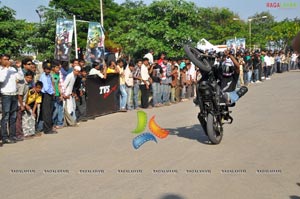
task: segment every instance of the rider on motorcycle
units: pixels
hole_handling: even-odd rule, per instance
[[[225,50],[223,58],[221,59],[219,67],[217,67],[216,75],[217,75],[219,81],[218,83],[222,92],[222,97],[225,101],[226,104],[231,105],[235,105],[233,104],[246,93],[247,93],[248,89],[246,86],[242,86],[238,89],[236,89],[237,84],[239,79],[240,71],[240,65],[233,55],[230,51]]]
[[[223,56],[215,59],[219,59],[215,62],[215,64],[217,63],[216,67],[213,67],[214,71],[213,72],[216,77],[218,80],[218,84],[220,87],[221,93],[221,97],[227,105],[229,105],[234,106],[236,101],[244,95],[248,91],[248,87],[242,86],[238,89],[236,89],[237,84],[239,79],[240,67],[239,63],[238,62],[234,57],[232,52],[225,50]],[[208,76],[209,77],[208,73],[203,73],[200,82],[203,81],[207,81]],[[198,104],[198,97],[197,97],[193,103]]]

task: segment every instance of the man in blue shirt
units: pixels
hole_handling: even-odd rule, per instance
[[[43,67],[44,71],[41,75],[40,79],[39,80],[43,83],[42,94],[41,116],[41,120],[43,121],[43,130],[45,134],[54,134],[58,132],[53,129],[52,113],[53,115],[53,102],[54,90],[51,76],[50,71],[51,73],[51,65],[50,61],[47,61],[43,62]]]

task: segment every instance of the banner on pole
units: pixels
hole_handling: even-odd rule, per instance
[[[245,52],[246,40],[245,38],[237,38],[233,39],[228,39],[226,42],[227,48],[230,50],[234,50],[236,52]]]
[[[62,61],[69,61],[72,44],[73,29],[74,27],[73,21],[71,20],[60,18],[57,19],[56,28],[55,48],[55,56],[54,54],[55,59]]]
[[[245,38],[237,38],[236,41],[237,52],[239,52],[239,51],[244,53],[245,52],[246,40]]]
[[[100,23],[96,22],[90,22],[89,25],[87,41],[87,44],[85,57],[86,61],[90,62],[94,62],[95,60],[104,59],[104,51],[105,53],[104,47],[104,43],[105,37],[103,29]]]

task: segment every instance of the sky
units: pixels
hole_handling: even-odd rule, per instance
[[[292,19],[296,17],[300,18],[300,0],[188,0],[196,3],[196,5],[203,7],[223,7],[228,8],[235,13],[239,15],[242,20],[245,20],[256,13],[259,13],[263,11],[268,11],[274,16],[276,21],[280,21],[286,18]],[[49,0],[0,0],[1,3],[0,6],[7,6],[15,10],[17,19],[25,19],[30,22],[39,22],[39,17],[35,11],[39,5],[48,5]],[[144,3],[149,4],[154,0],[144,0]],[[117,3],[122,3],[126,0],[113,0]],[[276,3],[280,3],[280,8],[276,7],[279,5]],[[271,8],[269,3],[273,3]]]

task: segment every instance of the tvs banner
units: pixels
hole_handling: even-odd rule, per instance
[[[105,37],[103,29],[100,23],[96,22],[90,22],[89,25],[87,42],[86,53],[86,61],[90,62],[94,62],[95,60],[104,59],[104,43]]]
[[[55,48],[55,59],[62,61],[69,61],[72,44],[73,29],[74,27],[73,21],[71,20],[59,18],[57,19],[56,28]]]
[[[102,79],[100,78],[96,75],[92,76],[88,76],[86,81],[87,103],[87,116],[98,116],[110,113],[117,112],[119,109],[119,74],[107,74],[107,78],[106,79]]]

